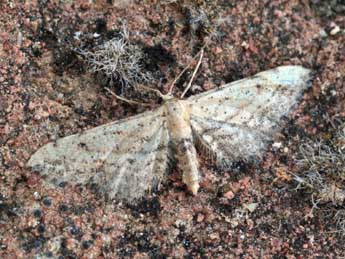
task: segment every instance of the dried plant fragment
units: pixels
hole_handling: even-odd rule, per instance
[[[310,77],[310,71],[300,66],[285,66],[263,72],[251,77],[231,83],[184,100],[166,96],[164,104],[156,110],[145,112],[136,116],[97,127],[78,134],[66,137],[44,146],[33,155],[28,162],[28,166],[41,173],[49,179],[56,182],[69,181],[76,183],[86,183],[90,181],[99,184],[106,193],[112,198],[116,197],[131,203],[141,197],[148,191],[165,179],[169,161],[170,154],[174,155],[178,162],[178,166],[182,172],[182,179],[192,193],[196,194],[199,187],[198,161],[196,155],[195,142],[199,143],[216,158],[218,166],[226,167],[236,160],[260,157],[268,142],[279,128],[279,122],[282,116],[287,115],[290,109],[297,103],[303,92],[307,88]]]

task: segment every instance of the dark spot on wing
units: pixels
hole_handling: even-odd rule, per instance
[[[84,143],[82,142],[78,144],[79,147],[84,148],[86,149],[87,147],[88,146]]]

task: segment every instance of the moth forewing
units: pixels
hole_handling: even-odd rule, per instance
[[[279,128],[281,117],[288,114],[292,107],[297,103],[303,92],[309,85],[311,71],[300,66],[282,66],[274,69],[259,73],[251,77],[240,80],[206,92],[198,95],[192,96],[188,99],[189,105],[191,122],[193,133],[201,144],[217,157],[218,165],[226,163],[227,165],[232,161],[245,160],[259,156],[265,148],[268,142]]]
[[[97,185],[112,198],[117,197],[130,202],[143,196],[145,192],[164,179],[167,166],[169,137],[162,108],[147,112],[126,119],[107,124],[73,135],[58,140],[42,147],[31,157],[27,164],[32,169],[38,171],[49,180],[57,183],[66,181],[85,184],[90,180]]]

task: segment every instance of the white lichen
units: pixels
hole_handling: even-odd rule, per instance
[[[326,144],[324,141],[318,141],[314,142],[310,140],[305,143],[300,145],[297,161],[301,169],[301,173],[294,178],[299,184],[298,188],[309,188],[317,197],[321,202],[331,202],[335,204],[341,204],[345,199],[345,188],[344,184],[345,180],[345,157],[344,140],[345,140],[342,127],[336,131],[335,139]]]
[[[146,84],[153,81],[153,77],[151,73],[145,70],[143,66],[143,61],[145,57],[142,48],[136,44],[132,44],[129,39],[128,31],[124,29],[120,36],[107,41],[101,45],[97,46],[92,50],[81,49],[77,51],[83,56],[88,64],[92,72],[100,72],[102,73],[113,82],[120,82],[122,87],[135,86],[138,84]]]

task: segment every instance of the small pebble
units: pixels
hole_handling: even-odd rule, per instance
[[[211,233],[209,236],[211,240],[219,239],[219,234],[217,233]]]
[[[57,185],[61,188],[64,188],[67,184],[67,182],[61,182]]]
[[[205,217],[202,213],[199,213],[197,217],[197,222],[199,222],[199,223],[203,221],[204,221]]]
[[[82,243],[82,247],[83,249],[87,249],[90,248],[93,242],[89,240],[84,241]]]
[[[258,203],[252,203],[248,204],[243,204],[244,209],[245,208],[250,212],[254,212],[258,205]]]
[[[61,204],[59,207],[60,212],[67,212],[68,210],[68,206],[65,204]]]
[[[334,26],[330,32],[330,35],[334,36],[335,35],[339,33],[340,31],[340,27],[337,25],[335,25],[335,28]]]
[[[272,147],[277,149],[281,148],[282,144],[281,142],[276,142],[274,143],[273,143]]]
[[[234,194],[232,191],[229,191],[225,193],[224,196],[225,197],[230,200],[234,198],[235,195]]]
[[[323,29],[319,31],[319,36],[322,38],[327,38],[327,36],[328,36],[326,31]]]
[[[33,213],[33,214],[36,218],[40,218],[42,215],[42,213],[40,209],[35,209]]]
[[[44,233],[45,232],[45,228],[44,224],[39,224],[37,228],[38,232],[40,233]]]
[[[38,192],[34,192],[34,194],[33,194],[35,199],[37,200],[41,199],[41,197],[39,193]]]
[[[45,197],[42,202],[44,205],[48,207],[51,206],[52,202],[50,198],[49,197]]]
[[[79,227],[73,226],[70,228],[70,233],[73,235],[79,235],[81,233],[81,229]]]

